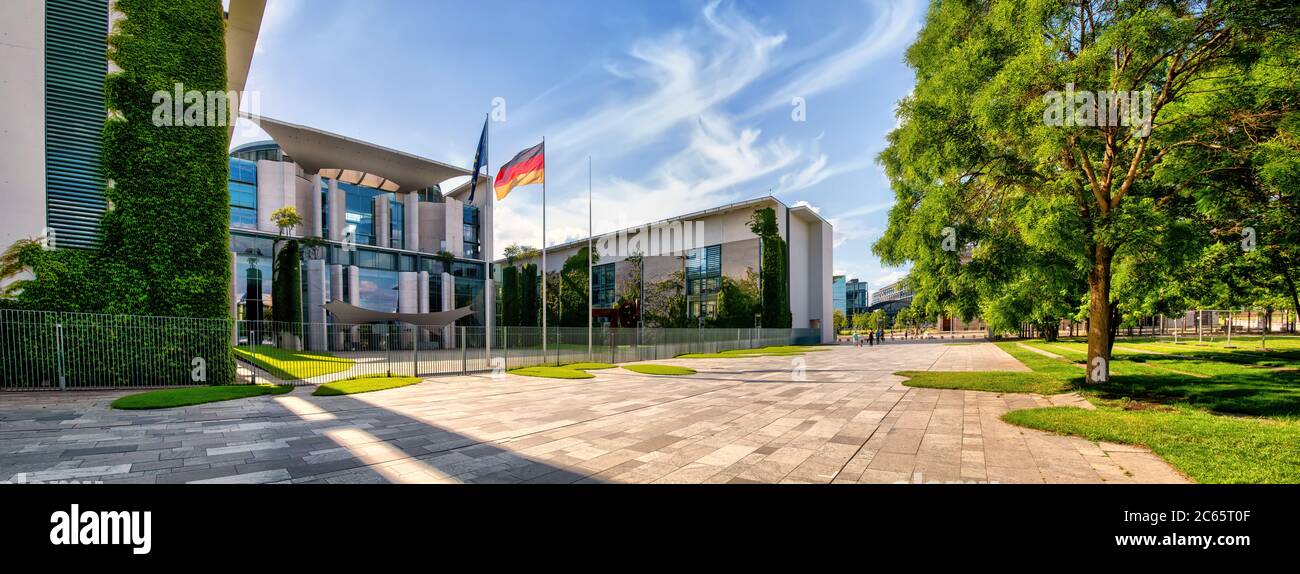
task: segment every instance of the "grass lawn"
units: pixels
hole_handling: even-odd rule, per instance
[[[570,363],[561,366],[564,368],[579,370],[595,370],[615,368],[615,365],[607,363],[592,362],[580,362],[576,363]]]
[[[525,376],[562,379],[581,379],[594,378],[594,375],[581,370],[558,366],[532,366],[513,369],[507,371],[513,374]]]
[[[122,397],[112,402],[111,407],[116,409],[137,410],[169,408],[187,406],[267,395],[277,395],[291,392],[294,387],[287,385],[259,385],[220,385],[160,390],[133,394]]]
[[[1184,407],[1165,410],[1130,410],[1123,402],[1111,406],[1103,405],[1092,411],[1069,407],[1054,407],[1019,410],[1006,413],[1002,418],[1010,423],[1051,432],[1081,436],[1089,439],[1146,446],[1200,483],[1300,483],[1300,421],[1292,419],[1277,419],[1215,415],[1199,409]]]
[[[622,368],[638,373],[652,375],[670,375],[675,376],[695,374],[695,370],[679,366],[650,364],[635,364],[633,365],[624,365]]]
[[[318,386],[312,394],[316,396],[334,396],[373,392],[412,385],[423,381],[418,377],[389,376],[381,375],[371,375],[336,381]]]
[[[286,350],[271,346],[257,346],[250,348],[234,347],[234,354],[264,369],[273,376],[285,380],[298,380],[345,371],[351,368],[355,364],[353,360],[334,356],[323,352],[297,351]]]
[[[1081,388],[1086,347],[1079,341],[1031,341],[1023,344],[1062,356],[1058,359],[1041,355],[1008,341],[997,345],[1032,369],[1029,373],[1002,372],[970,373],[904,372],[908,386],[1048,394],[1076,389],[1098,407],[1095,411],[1061,406],[1012,411],[1001,417],[1008,422],[1035,429],[1105,441],[1141,445],[1150,449],[1200,483],[1300,483],[1300,374],[1294,371],[1277,369],[1275,360],[1288,360],[1284,355],[1247,349],[1204,348],[1167,350],[1161,341],[1118,340],[1111,365],[1111,381]]]

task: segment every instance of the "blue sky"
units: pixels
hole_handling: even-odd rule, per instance
[[[882,267],[869,248],[882,232],[893,196],[875,158],[895,124],[894,103],[910,91],[914,77],[901,58],[920,27],[925,8],[921,1],[853,0],[807,2],[666,0],[633,2],[486,0],[269,0],[247,88],[259,92],[256,113],[341,134],[469,168],[484,117],[495,98],[504,98],[506,121],[491,124],[490,169],[546,136],[548,244],[587,235],[587,157],[592,156],[597,233],[772,193],[789,205],[807,202],[835,225],[835,271],[870,281],[873,289],[903,273]],[[520,188],[496,205],[496,256],[508,243],[541,244],[540,186]],[[254,128],[240,127],[233,144],[266,138]],[[792,120],[793,98],[806,101],[806,122]]]

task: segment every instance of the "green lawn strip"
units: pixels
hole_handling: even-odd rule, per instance
[[[171,389],[143,392],[120,397],[111,403],[111,408],[129,410],[138,410],[180,407],[252,397],[271,394],[277,395],[291,392],[293,387],[289,385],[259,385],[220,385]]]
[[[625,369],[642,374],[655,375],[668,375],[675,376],[696,374],[695,370],[684,367],[670,365],[648,364],[633,364],[621,366]]]
[[[594,378],[594,375],[581,370],[567,368],[556,366],[529,366],[509,370],[508,373],[525,376],[549,378],[564,379],[581,379]]]
[[[1067,407],[1050,407],[1011,411],[1003,415],[1003,420],[1013,424],[1061,434],[1077,435],[1092,440],[1142,445],[1149,448],[1198,482],[1209,483],[1300,483],[1300,421],[1293,419],[1275,419],[1221,416],[1186,407],[1167,410],[1129,410],[1101,405],[1096,411]]]
[[[273,376],[285,380],[298,380],[345,371],[353,367],[355,363],[353,360],[334,356],[324,352],[292,351],[270,346],[258,346],[251,348],[234,347],[234,354],[264,369]]]
[[[379,375],[369,375],[336,381],[318,386],[312,394],[316,396],[336,396],[372,392],[402,387],[418,383],[423,380],[418,377],[390,376]]]
[[[908,387],[970,390],[1006,393],[1034,393],[1048,395],[1069,392],[1074,388],[1068,381],[1040,373],[1024,372],[950,372],[928,371],[903,371],[894,374],[910,378],[903,383]]]
[[[570,363],[561,366],[564,368],[579,370],[597,370],[614,368],[616,365],[608,363],[592,362],[579,362],[575,363]]]

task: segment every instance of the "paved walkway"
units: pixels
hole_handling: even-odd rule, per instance
[[[0,396],[0,479],[14,482],[88,480],[111,482],[552,482],[829,483],[920,481],[1076,482],[1182,482],[1186,480],[1145,449],[1056,436],[1008,425],[998,418],[1007,410],[1054,404],[1048,397],[908,388],[895,370],[977,370],[1025,368],[994,345],[934,342],[856,348],[846,346],[796,357],[657,361],[691,366],[700,372],[692,377],[651,377],[619,369],[595,371],[596,379],[560,380],[523,377],[452,376],[390,391],[339,397],[311,397],[306,387],[289,394],[161,411],[113,411],[106,406],[123,392],[13,393]]]

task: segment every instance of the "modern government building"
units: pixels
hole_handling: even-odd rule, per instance
[[[303,299],[305,322],[322,325],[330,320],[322,305],[337,300],[375,311],[417,313],[470,307],[474,313],[457,321],[461,325],[493,327],[496,296],[491,259],[494,252],[491,184],[484,176],[472,203],[469,199],[468,169],[277,119],[249,115],[272,139],[240,145],[230,151],[228,180],[232,261],[231,316],[247,320],[269,319],[273,243],[281,232],[271,217],[277,209],[293,206],[304,222],[288,233],[323,238],[324,245],[310,249],[303,265]],[[100,136],[105,116],[103,85],[110,66],[105,39],[115,16],[109,0],[8,0],[0,3],[0,77],[19,79],[0,85],[0,97],[12,112],[0,132],[0,172],[3,178],[5,209],[0,210],[0,251],[19,239],[54,235],[60,248],[96,248],[105,201]],[[645,257],[645,277],[689,268],[687,296],[691,316],[714,314],[720,276],[742,277],[760,268],[760,240],[747,227],[754,209],[772,207],[788,247],[789,294],[794,327],[821,329],[823,340],[832,340],[832,232],[830,224],[807,206],[788,207],[773,197],[760,198],[681,216],[653,226],[693,221],[700,231],[689,254]],[[227,5],[227,88],[243,91],[266,0],[230,0]],[[601,294],[629,275],[625,256],[605,258],[591,280]],[[548,248],[553,270],[587,241],[583,239]],[[322,348],[324,331],[306,333],[307,347]],[[478,133],[458,136],[471,147]],[[448,180],[466,182],[448,188]]]

